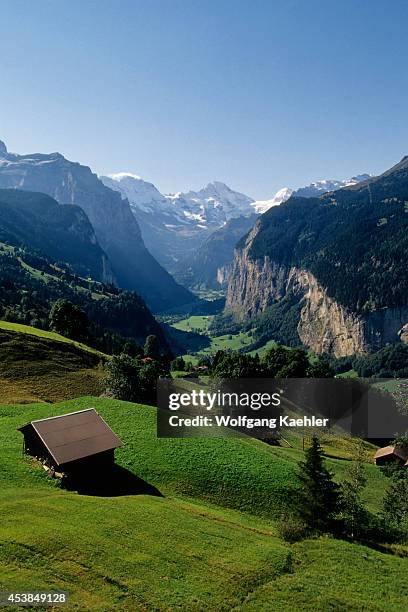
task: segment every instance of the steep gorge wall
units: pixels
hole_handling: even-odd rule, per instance
[[[313,275],[307,270],[282,265],[272,261],[267,256],[260,260],[250,259],[249,252],[251,242],[257,231],[256,226],[248,237],[245,247],[241,250],[236,250],[234,262],[227,293],[226,310],[234,312],[238,320],[248,320],[291,293],[297,295],[302,305],[297,331],[302,343],[311,348],[317,353],[329,353],[338,357],[362,353],[378,349],[388,343],[396,342],[400,339],[404,342],[408,342],[408,306],[399,308],[385,308],[363,316],[352,312],[331,298]]]
[[[226,309],[234,312],[238,320],[246,320],[262,312],[269,306],[283,297],[287,293],[290,270],[286,267],[276,264],[266,257],[262,260],[252,260],[249,255],[249,249],[258,230],[257,223],[249,234],[244,249],[235,249],[232,271],[230,275],[226,300]]]

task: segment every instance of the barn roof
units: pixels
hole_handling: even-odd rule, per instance
[[[94,408],[87,409],[63,415],[33,421],[18,429],[24,433],[27,428],[32,427],[35,431],[57,464],[60,465],[122,446],[121,441],[97,412]]]
[[[406,461],[408,460],[408,454],[405,450],[400,448],[397,446],[387,446],[379,449],[375,454],[374,460],[384,457],[389,457],[394,456]]]

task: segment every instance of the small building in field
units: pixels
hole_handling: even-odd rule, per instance
[[[389,463],[400,463],[400,464],[408,467],[408,452],[404,449],[394,445],[395,446],[388,446],[378,449],[374,457],[375,465],[385,465]]]
[[[123,445],[121,441],[93,407],[68,414],[32,421],[18,429],[24,435],[24,452],[41,460],[51,471],[66,474],[88,473],[92,471],[97,472],[113,466],[115,449]]]

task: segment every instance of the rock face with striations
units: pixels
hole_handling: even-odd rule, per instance
[[[298,300],[300,314],[297,323],[297,332],[301,342],[318,353],[330,353],[339,357],[376,350],[389,343],[408,340],[408,210],[408,159],[404,158],[401,162],[381,176],[321,197],[307,200],[293,197],[280,207],[267,212],[237,247],[227,295],[226,308],[242,321],[258,315],[291,294]]]
[[[121,198],[120,194],[106,187],[88,167],[68,160],[59,153],[19,155],[8,153],[4,143],[0,143],[0,188],[15,188],[46,193],[62,204],[70,204],[79,206],[85,211],[95,231],[99,243],[108,256],[118,283],[122,288],[136,291],[142,295],[152,309],[157,311],[193,301],[193,296],[185,289],[176,283],[169,273],[162,268],[145,247],[141,235],[139,227],[127,200]]]

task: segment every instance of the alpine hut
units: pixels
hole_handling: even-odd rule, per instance
[[[394,445],[392,446],[388,446],[378,449],[374,457],[375,465],[384,465],[390,463],[399,463],[408,467],[408,452],[404,449]]]
[[[91,471],[100,471],[113,466],[115,449],[123,445],[121,441],[93,407],[84,410],[33,421],[18,429],[24,435],[23,452],[39,459],[53,472],[82,474]]]

